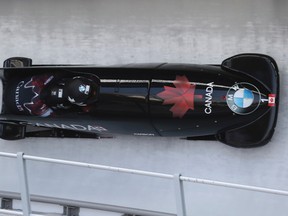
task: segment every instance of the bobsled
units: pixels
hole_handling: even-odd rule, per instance
[[[61,137],[90,138],[113,137],[121,134],[139,136],[166,136],[184,138],[190,140],[217,140],[228,145],[241,148],[261,146],[267,143],[271,140],[276,125],[279,99],[279,78],[277,64],[272,57],[260,54],[241,54],[226,59],[220,65],[208,64],[204,65],[188,64],[153,63],[107,66],[85,65],[42,65],[32,64],[31,58],[15,57],[5,60],[3,66],[0,70],[2,94],[1,96],[0,137],[6,140],[15,140],[27,137]]]

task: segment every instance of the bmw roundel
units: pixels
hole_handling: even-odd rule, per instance
[[[261,95],[257,87],[249,83],[237,83],[230,88],[227,93],[226,99],[228,107],[235,113],[242,115],[250,114],[251,113],[255,111],[258,107],[260,103],[261,99]]]
[[[234,94],[234,102],[237,107],[243,108],[247,108],[251,106],[254,100],[254,96],[252,91],[245,88],[244,88],[237,90]]]

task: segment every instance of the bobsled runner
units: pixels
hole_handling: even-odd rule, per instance
[[[235,147],[254,147],[264,145],[271,139],[276,125],[279,97],[279,78],[277,65],[274,59],[266,55],[258,54],[241,54],[228,58],[218,65],[175,64],[163,63],[133,64],[104,67],[93,65],[40,65],[32,64],[32,59],[19,57],[10,58],[5,61],[1,73],[2,99],[0,121],[0,138],[8,140],[14,140],[29,137],[79,137],[87,138],[112,137],[119,134],[142,136],[172,136],[194,140],[216,140]]]

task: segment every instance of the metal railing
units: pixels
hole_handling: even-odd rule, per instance
[[[174,181],[175,197],[177,212],[177,216],[186,216],[186,210],[184,192],[183,186],[183,182],[190,182],[194,183],[225,187],[250,191],[254,191],[264,193],[280,195],[284,196],[288,196],[288,191],[272,189],[268,188],[252,186],[231,183],[197,178],[187,177],[180,174],[174,174],[176,175],[162,173],[152,172],[147,171],[108,166],[95,164],[64,160],[26,155],[20,151],[16,154],[10,153],[0,152],[0,156],[5,157],[18,159],[17,160],[19,177],[20,179],[21,196],[23,213],[20,215],[28,216],[32,216],[31,207],[30,201],[31,201],[29,190],[29,186],[28,182],[27,173],[26,160],[42,162],[58,164],[88,168],[108,171],[124,173],[136,175],[142,175],[151,177],[169,179]],[[159,215],[172,215],[174,214],[168,213],[159,213]],[[143,211],[145,215],[150,215],[147,210],[147,214]]]

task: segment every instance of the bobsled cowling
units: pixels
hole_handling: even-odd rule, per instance
[[[220,65],[169,64],[165,63],[141,64],[135,64],[105,67],[89,65],[31,65],[19,67],[9,66],[9,62],[16,61],[6,61],[3,78],[4,88],[4,94],[14,98],[17,90],[17,97],[24,97],[25,91],[25,100],[22,105],[18,100],[18,105],[26,111],[18,113],[15,101],[4,98],[4,104],[0,120],[2,124],[6,124],[18,122],[28,127],[46,128],[46,132],[25,132],[23,136],[55,136],[74,137],[73,132],[79,137],[91,137],[91,134],[104,137],[119,134],[154,136],[174,136],[193,140],[202,139],[209,140],[214,139],[235,147],[253,147],[266,144],[272,137],[276,125],[279,97],[279,82],[278,69],[276,63],[271,57],[260,54],[241,54],[227,59]],[[78,76],[94,77],[99,88],[96,102],[84,110],[74,106],[68,110],[56,110],[53,117],[43,118],[33,116],[25,108],[26,103],[32,103],[29,99],[35,97],[35,91],[17,89],[17,83],[14,78],[26,80],[30,77],[36,77],[45,74],[50,74],[67,78]],[[7,139],[6,135],[1,137]]]
[[[274,132],[276,125],[278,112],[279,102],[279,74],[278,67],[274,59],[269,56],[265,55],[257,54],[242,54],[227,59],[222,63],[222,67],[227,70],[233,73],[242,73],[252,77],[256,80],[267,89],[270,94],[268,94],[268,103],[269,109],[260,117],[250,122],[246,125],[242,126],[238,128],[233,128],[224,130],[218,133],[218,139],[224,143],[238,147],[254,147],[263,145],[269,142]]]

